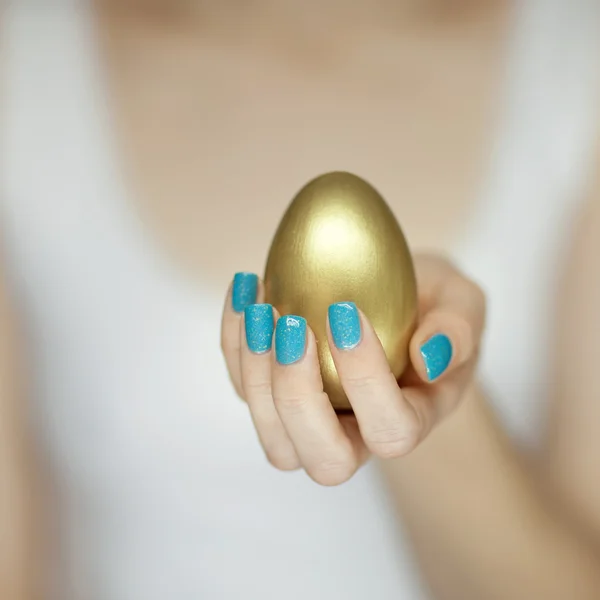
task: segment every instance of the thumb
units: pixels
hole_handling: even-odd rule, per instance
[[[485,299],[481,290],[470,281],[455,273],[440,284],[439,291],[429,309],[423,316],[410,342],[410,354],[412,366],[421,379],[426,382],[438,381],[470,361],[477,353],[484,325]]]

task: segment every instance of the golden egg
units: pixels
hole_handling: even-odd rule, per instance
[[[350,173],[334,172],[317,177],[300,190],[286,211],[277,230],[268,255],[265,276],[266,301],[278,309],[281,315],[293,314],[305,317],[316,336],[324,387],[335,410],[344,411],[352,409],[339,381],[328,344],[326,325],[329,304],[353,300],[369,319],[382,343],[392,371],[398,378],[408,363],[408,343],[414,328],[417,312],[416,282],[412,258],[400,226],[384,199],[369,183]]]

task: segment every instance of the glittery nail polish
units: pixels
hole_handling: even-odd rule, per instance
[[[292,315],[288,315],[280,318],[277,322],[275,333],[275,341],[276,357],[278,362],[283,365],[288,365],[298,361],[303,357],[306,345],[306,330],[307,324],[305,319],[301,317]]]
[[[235,312],[242,312],[246,306],[256,303],[258,287],[258,275],[251,273],[241,272],[235,274],[233,282],[232,297],[232,307]]]
[[[421,346],[421,353],[426,369],[428,377],[430,381],[434,380],[440,376],[446,370],[452,359],[452,346],[449,338],[443,334],[436,334]]]
[[[361,330],[359,314],[356,305],[352,302],[342,302],[330,305],[328,311],[330,328],[335,346],[339,349],[347,350],[355,348],[361,340]]]
[[[273,309],[270,304],[253,304],[245,307],[245,332],[247,344],[250,351],[256,354],[268,352],[271,348],[274,328]]]

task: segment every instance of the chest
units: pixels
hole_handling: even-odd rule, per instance
[[[479,192],[480,177],[487,164],[496,108],[496,89],[502,83],[503,45],[497,26],[488,42],[472,32],[463,40],[442,40],[437,45],[385,36],[348,46],[346,52],[332,53],[331,48],[314,53],[309,42],[298,55],[278,52],[281,48],[242,40],[238,45],[208,40],[184,53],[185,60],[162,53],[148,63],[136,55],[134,42],[107,43],[104,47],[116,136],[136,212],[146,221],[162,248],[180,263],[222,284],[238,269],[261,271],[270,239],[288,202],[304,183],[321,173],[334,170],[349,170],[373,182],[391,205],[413,246],[439,247],[448,244]]]

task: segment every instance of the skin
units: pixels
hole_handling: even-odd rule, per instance
[[[329,345],[343,386],[356,416],[337,418],[323,391],[313,333],[308,328],[305,353],[298,363],[279,365],[275,351],[252,355],[245,341],[244,314],[232,312],[229,294],[223,312],[222,346],[233,384],[247,402],[269,462],[281,470],[303,468],[319,485],[340,485],[350,478],[370,454],[379,459],[389,488],[414,543],[423,571],[436,598],[597,598],[600,591],[600,555],[597,544],[600,490],[594,480],[595,452],[600,451],[589,419],[598,417],[593,378],[593,358],[575,371],[582,379],[569,388],[581,394],[576,402],[583,415],[572,417],[563,400],[554,410],[555,435],[535,471],[510,443],[473,378],[484,321],[485,303],[482,292],[442,258],[419,254],[415,258],[422,310],[418,327],[410,343],[412,370],[405,381],[397,382],[391,374],[382,348],[366,317],[361,313],[362,341],[352,350],[337,350],[329,331]],[[439,331],[448,335],[456,352],[448,368],[439,378],[430,383],[419,350],[424,341]],[[596,203],[575,251],[577,258],[589,260],[588,251],[600,249],[596,234],[600,225],[600,204]],[[593,306],[600,298],[600,285],[579,280],[569,291],[564,302]],[[580,330],[576,345],[598,355],[597,336]],[[576,445],[580,454],[573,454],[571,446]],[[570,339],[570,328],[562,334]],[[578,428],[565,421],[577,421]]]
[[[12,299],[3,278],[0,278],[0,375],[0,532],[0,597],[9,600],[22,600],[34,598],[38,582],[36,576],[36,550],[39,546],[40,540],[38,533],[37,508],[35,500],[36,489],[39,479],[32,450],[33,446],[26,419],[23,386],[20,336],[17,328]]]
[[[334,9],[340,2],[258,2],[251,3],[251,9],[226,10],[228,3],[214,3],[198,13],[163,9],[167,16],[98,2],[100,43],[119,154],[123,163],[132,204],[162,250],[177,268],[222,290],[236,271],[262,272],[269,242],[287,204],[302,185],[324,170],[347,169],[372,180],[398,215],[412,247],[440,248],[451,244],[476,196],[492,136],[491,122],[497,109],[495,92],[501,85],[510,13],[505,3],[496,0],[463,12],[464,18],[445,18],[446,11],[414,12],[417,2],[405,6],[401,18],[389,19],[403,3],[360,0],[340,23]],[[319,14],[318,27],[310,18]],[[249,17],[256,27],[246,27]]]
[[[305,355],[294,365],[280,365],[273,351],[253,355],[245,341],[244,313],[235,313],[231,304],[231,290],[226,298],[222,328],[222,346],[234,386],[249,405],[257,431],[271,464],[284,470],[303,467],[316,482],[325,485],[338,485],[349,479],[371,454],[386,458],[403,456],[412,451],[440,420],[454,410],[470,381],[475,361],[477,347],[484,323],[485,304],[482,292],[471,282],[460,276],[448,262],[433,256],[419,255],[415,257],[422,317],[410,344],[411,363],[414,369],[407,377],[408,384],[401,389],[392,374],[379,339],[365,316],[360,311],[361,341],[353,350],[338,350],[333,343],[329,329],[329,343],[338,374],[357,417],[337,417],[322,386],[314,333],[308,328]],[[420,352],[421,345],[439,331],[447,334],[453,345],[453,357],[444,377],[434,384],[429,381]]]
[[[389,377],[378,342],[363,316],[361,343],[353,350],[333,353],[358,417],[337,419],[321,391],[311,331],[306,355],[297,365],[281,367],[273,355],[253,356],[245,344],[243,321],[225,302],[222,345],[233,383],[248,405],[265,453],[277,469],[304,468],[318,484],[337,485],[347,480],[367,459],[377,460],[435,599],[599,598],[600,490],[597,475],[600,458],[600,419],[594,359],[600,352],[594,330],[600,298],[597,259],[600,249],[600,183],[595,185],[565,272],[561,312],[555,316],[561,338],[554,366],[556,398],[549,398],[552,428],[539,457],[522,456],[510,443],[473,378],[486,305],[480,291],[441,257],[471,207],[488,142],[509,11],[504,2],[357,2],[341,24],[336,19],[339,2],[317,11],[317,3],[254,2],[248,9],[236,4],[155,0],[98,1],[99,33],[118,142],[136,208],[173,264],[205,282],[225,288],[234,270],[261,271],[267,245],[287,201],[298,187],[329,163],[371,174],[402,221],[412,247],[434,249],[415,253],[422,294],[420,325],[411,343],[412,377],[399,385]],[[26,585],[34,567],[27,548],[34,511],[23,502],[19,519],[4,506],[0,521],[14,526],[14,535],[1,538],[0,587],[16,591],[0,597],[21,600],[33,597]],[[11,489],[24,496],[32,478],[22,447],[27,433],[0,438],[0,490]],[[438,329],[450,336],[455,349],[453,362],[436,383],[426,381],[419,345]],[[0,401],[12,432],[23,432],[18,386],[3,388]],[[347,125],[325,118],[339,109],[338,92],[342,89],[354,124],[352,143],[347,144]],[[2,372],[15,373],[8,366],[16,354],[13,336],[3,336]],[[293,113],[309,116],[302,122],[262,108],[274,98]],[[17,330],[10,310],[3,322],[3,331]],[[264,19],[262,28],[246,27],[250,15]],[[251,71],[253,86],[242,85]],[[413,151],[424,143],[427,155]],[[360,147],[379,149],[360,155]],[[371,116],[381,115],[381,129]],[[390,123],[399,125],[390,138]]]

